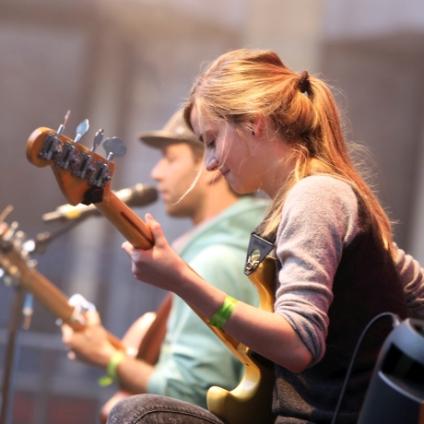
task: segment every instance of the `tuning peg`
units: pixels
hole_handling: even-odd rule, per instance
[[[9,287],[13,285],[13,281],[12,277],[9,276],[4,273],[2,277],[0,278],[3,284],[7,287]]]
[[[22,245],[26,237],[26,235],[24,231],[20,230],[18,231],[16,231],[14,238],[14,239],[19,246],[23,246]]]
[[[13,238],[14,237],[16,232],[19,225],[18,222],[15,221],[10,224],[10,225],[6,230],[4,233],[3,237],[2,237],[5,242],[10,242]]]
[[[38,265],[38,261],[35,259],[31,259],[27,261],[27,266],[30,268],[34,268]]]
[[[64,118],[63,123],[59,125],[59,126],[56,132],[58,135],[62,134],[66,126],[70,116],[71,112],[72,111],[68,110],[65,115]]]
[[[22,245],[22,250],[28,254],[34,253],[36,250],[37,245],[34,239],[27,239]]]
[[[123,142],[120,138],[116,137],[110,137],[105,140],[102,145],[107,155],[107,160],[112,160],[115,156],[118,157],[124,156],[127,150]]]
[[[22,249],[24,241],[25,241],[26,235],[23,231],[19,230],[20,231],[16,231],[13,238],[13,243],[16,248],[20,250],[22,250],[23,256],[27,256],[27,252],[26,251]]]
[[[0,211],[0,224],[5,221],[5,220],[9,214],[13,211],[13,206],[11,205],[9,205],[5,207],[1,213]],[[1,226],[0,228],[0,235],[1,233]]]
[[[89,130],[90,127],[88,119],[85,119],[79,123],[76,129],[76,134],[74,140],[75,143],[78,143],[82,138]]]
[[[13,280],[11,276],[6,272],[6,270],[1,267],[0,268],[0,282],[6,286],[10,286],[13,284]]]
[[[93,143],[91,150],[93,153],[101,143],[103,139],[103,135],[104,131],[103,129],[99,129],[96,133],[94,138]]]

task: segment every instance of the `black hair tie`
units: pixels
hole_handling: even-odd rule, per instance
[[[301,93],[311,94],[311,86],[309,78],[309,74],[308,71],[305,70],[300,74],[298,82],[298,87]]]

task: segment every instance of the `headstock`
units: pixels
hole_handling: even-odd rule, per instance
[[[60,125],[57,131],[42,127],[35,130],[28,139],[26,153],[29,161],[39,167],[50,165],[61,189],[66,198],[71,205],[82,203],[87,205],[93,203],[100,212],[111,221],[126,239],[137,248],[149,249],[153,246],[154,242],[151,230],[141,218],[113,193],[110,187],[111,179],[114,172],[114,164],[110,161],[114,156],[118,157],[125,154],[126,149],[121,140],[114,136],[103,141],[103,131],[99,130],[94,137],[93,148],[89,149],[77,143],[87,131],[88,121],[77,128],[75,139],[73,140],[63,134],[64,124]],[[105,159],[93,151],[101,143],[107,154],[107,158]]]
[[[9,225],[3,222],[0,222],[0,280],[4,281],[4,283],[8,285],[20,282],[27,280],[23,277],[26,275],[35,267],[36,261],[31,258],[30,254],[34,246],[34,241],[26,239],[25,233],[18,230],[18,224],[15,222]]]
[[[121,140],[116,137],[112,137],[104,140],[103,145],[109,157],[105,158],[94,152],[95,148],[103,141],[103,130],[99,130],[96,134],[94,141],[93,148],[89,149],[78,142],[88,130],[89,125],[86,119],[78,125],[74,140],[63,134],[64,125],[61,125],[57,131],[43,127],[36,129],[30,136],[27,142],[26,152],[28,160],[37,167],[51,166],[58,183],[68,202],[73,205],[80,203],[88,204],[102,202],[104,191],[110,191],[110,184],[116,166],[110,160],[115,156],[122,156],[126,150]]]

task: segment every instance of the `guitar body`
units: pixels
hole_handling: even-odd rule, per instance
[[[214,386],[209,389],[207,395],[207,405],[209,410],[226,422],[232,424],[268,424],[274,421],[271,410],[272,394],[274,382],[274,369],[272,363],[254,353],[251,349],[240,343],[231,344],[231,350],[244,366],[243,376],[238,386],[230,391]],[[254,272],[248,276],[257,289],[259,294],[261,310],[273,311],[275,271],[275,261],[270,258],[265,258],[258,266]]]
[[[135,357],[152,365],[156,364],[158,360],[161,348],[166,332],[167,321],[172,305],[172,294],[166,296],[156,313],[150,312],[143,315],[129,327],[122,339],[123,344],[127,347],[127,352],[132,352]],[[100,414],[100,422],[105,423],[112,408],[121,400],[134,394],[124,390],[119,390],[102,406]]]
[[[139,346],[142,344],[143,338],[155,320],[156,314],[152,312],[148,312],[142,316],[130,326],[122,338],[122,342],[126,347],[128,353],[132,353],[136,356]],[[132,395],[133,394],[123,390],[119,390],[102,406],[100,414],[100,420],[102,423],[106,423],[109,413],[116,403]]]

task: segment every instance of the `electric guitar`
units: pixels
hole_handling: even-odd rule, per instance
[[[79,143],[64,135],[61,128],[57,131],[43,127],[35,130],[28,139],[26,152],[28,160],[37,167],[50,166],[62,192],[69,203],[73,205],[80,203],[95,205],[134,247],[142,249],[150,249],[153,245],[153,238],[150,229],[143,220],[115,195],[111,189],[111,180],[116,166],[110,159],[114,156],[119,156],[123,149],[109,142],[104,146],[108,155],[106,159]],[[273,379],[273,371],[271,366],[252,352],[249,348],[221,330],[210,325],[207,319],[199,311],[195,311],[199,316],[241,362],[244,366],[243,376],[238,386],[231,391],[214,386],[209,389],[207,396],[208,409],[229,424],[272,423],[271,406]],[[273,306],[272,297],[273,290],[266,282],[274,280],[273,269],[265,266],[266,261],[257,267],[256,271],[250,276],[252,281],[258,287],[261,308],[271,311]]]

